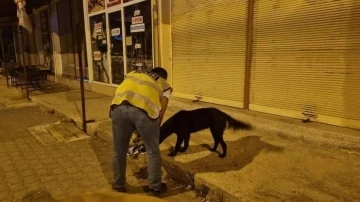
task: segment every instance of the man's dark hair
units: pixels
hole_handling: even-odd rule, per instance
[[[150,72],[155,73],[164,79],[167,80],[168,74],[166,70],[164,68],[160,67],[156,67]]]

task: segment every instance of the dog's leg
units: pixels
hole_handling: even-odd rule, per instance
[[[183,135],[184,139],[184,147],[183,147],[178,151],[184,153],[188,148],[189,147],[190,133],[187,133]]]
[[[227,146],[223,139],[223,134],[226,127],[226,123],[224,122],[215,122],[210,129],[211,132],[215,142],[214,147],[210,150],[212,151],[216,151],[219,143],[222,147],[223,153],[218,156],[221,158],[225,158],[227,154]]]
[[[170,154],[167,155],[172,157],[175,156],[176,156],[177,153],[180,149],[183,142],[183,138],[182,136],[177,134],[177,140],[174,151],[171,151]]]
[[[209,149],[210,151],[215,152],[216,151],[219,144],[219,141],[215,141],[214,146],[213,148]]]
[[[216,129],[215,127],[211,127],[210,129],[212,136],[214,140],[214,144],[213,148],[209,149],[210,151],[214,152],[216,151],[218,146],[220,142],[218,137],[217,134],[218,133],[219,133]]]
[[[222,137],[220,143],[221,144],[223,152],[223,154],[220,154],[219,157],[221,158],[225,158],[227,154],[227,145],[223,139]]]

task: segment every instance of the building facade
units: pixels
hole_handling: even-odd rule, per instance
[[[154,67],[154,39],[155,35],[153,28],[153,2],[150,0],[129,0],[125,1],[115,0],[94,0],[90,1],[84,0],[84,7],[86,31],[86,39],[89,46],[88,53],[90,72],[90,81],[99,84],[103,84],[114,87],[122,82],[126,73],[138,69],[148,70]]]
[[[14,36],[14,41],[16,53],[16,62],[20,64],[29,65],[35,65],[44,70],[49,70],[51,78],[55,80],[61,80],[61,78],[77,79],[79,76],[79,47],[81,50],[81,57],[83,61],[84,76],[88,77],[87,64],[86,46],[84,28],[83,6],[82,1],[64,0],[51,0],[47,4],[33,8],[31,13],[27,13],[32,27],[32,33],[25,31],[23,35],[19,26],[14,26],[13,30]]]
[[[83,0],[88,63],[90,83],[94,86],[109,87],[108,92],[113,92],[115,87],[122,82],[125,74],[135,69],[147,69],[160,65],[168,69],[170,76],[170,81],[174,88],[174,96],[278,115],[302,119],[309,119],[319,122],[353,128],[360,128],[360,28],[360,1],[346,0],[337,1],[323,0],[319,1],[297,0],[187,0]]]

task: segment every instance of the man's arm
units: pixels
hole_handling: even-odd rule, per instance
[[[159,118],[158,120],[160,126],[162,124],[163,118],[167,108],[169,99],[165,96],[161,96],[161,101],[160,99],[162,109],[161,109]]]
[[[163,117],[166,111],[168,104],[169,99],[170,99],[171,92],[170,88],[169,90],[164,91],[160,99],[162,110],[160,111],[160,115],[158,121],[160,126],[162,123]]]

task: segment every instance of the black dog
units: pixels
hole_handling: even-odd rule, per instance
[[[219,144],[222,146],[223,153],[218,156],[223,159],[227,154],[227,146],[223,139],[223,133],[227,126],[235,131],[242,129],[251,129],[251,125],[241,122],[233,118],[227,114],[215,108],[201,108],[199,109],[191,110],[189,111],[185,110],[181,110],[171,117],[161,126],[160,133],[160,144],[169,136],[174,133],[177,135],[177,140],[175,148],[168,156],[175,156],[179,152],[184,152],[188,149],[190,137],[191,133],[197,132],[205,129],[210,128],[215,144],[211,151],[215,152]],[[183,142],[184,142],[184,147],[180,148]]]

